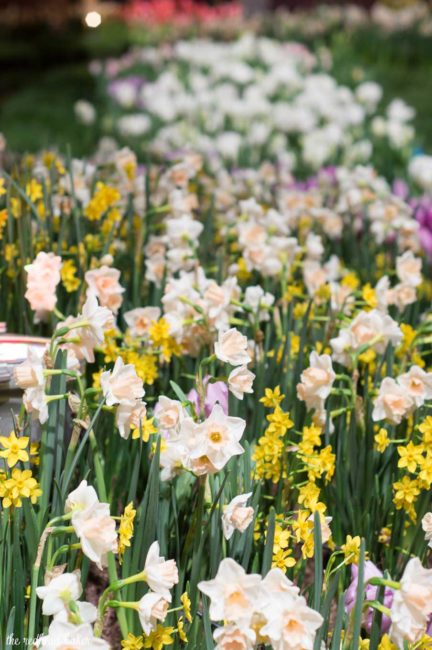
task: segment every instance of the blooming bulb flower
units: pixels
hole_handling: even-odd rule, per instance
[[[222,381],[210,382],[208,375],[204,380],[205,395],[204,404],[204,413],[207,418],[210,415],[215,405],[219,404],[222,408],[225,414],[228,415],[228,389],[226,383]],[[196,389],[192,389],[187,395],[188,399],[193,405],[197,414],[201,413],[202,405],[198,393]]]
[[[244,449],[239,443],[246,425],[242,418],[226,416],[221,406],[216,403],[209,417],[204,422],[197,424],[191,418],[187,418],[183,421],[180,432],[180,439],[189,450],[189,456],[191,460],[190,469],[195,472],[199,464],[195,461],[203,461],[204,470],[208,460],[215,471],[220,471],[232,457],[243,453]],[[197,470],[201,473],[206,473],[206,471]]]
[[[346,366],[350,366],[350,360],[349,351],[356,352],[360,347],[370,345],[377,353],[382,354],[390,341],[395,347],[402,341],[403,335],[397,323],[389,315],[381,313],[379,310],[374,309],[368,312],[362,311],[356,316],[348,328],[344,328],[339,332],[339,336],[330,340],[330,344],[333,351],[332,359]]]
[[[42,609],[42,613],[47,616],[53,616],[66,609],[69,602],[78,600],[82,592],[82,587],[80,579],[80,571],[72,573],[64,573],[54,578],[45,586],[37,587],[36,592],[39,598],[43,600]]]
[[[213,580],[203,581],[198,584],[199,590],[209,597],[211,601],[209,610],[210,618],[215,621],[224,620],[237,622],[241,620],[246,623],[251,619],[254,609],[262,594],[261,583],[261,576],[257,574],[246,574],[245,570],[231,558],[226,558],[220,562],[216,576]]]
[[[79,601],[74,603],[77,607],[80,619],[84,623],[94,623],[97,618],[97,608],[91,603],[84,601]],[[68,622],[70,619],[70,612],[64,609],[53,616],[54,620],[59,621]]]
[[[304,598],[300,596],[295,597],[285,597],[279,601],[274,598],[267,623],[260,629],[260,635],[268,637],[274,650],[313,650],[316,633],[317,629],[323,624],[323,618],[319,613],[308,607]]]
[[[141,423],[145,420],[147,411],[145,402],[137,401],[133,403],[126,402],[119,405],[116,411],[116,424],[119,430],[120,436],[125,439],[129,438],[131,427],[133,427],[139,430]]]
[[[425,540],[428,541],[428,545],[432,548],[432,512],[428,512],[430,513],[425,514],[422,520],[422,527],[425,533]]]
[[[243,400],[244,394],[247,393],[253,393],[253,382],[256,375],[247,369],[247,366],[243,365],[232,370],[228,378],[228,385],[229,389],[237,399]]]
[[[414,643],[420,640],[425,632],[428,622],[428,617],[432,612],[432,569],[425,569],[416,556],[408,561],[400,583],[400,590],[395,592],[391,613],[392,624],[390,630],[391,639],[402,649],[405,642]]]
[[[76,317],[69,317],[57,325],[57,330],[68,326],[72,329],[64,335],[66,342],[62,347],[68,349],[68,355],[73,353],[77,359],[84,359],[90,363],[94,362],[94,348],[104,343],[104,332],[114,327],[114,320],[112,312],[105,307],[99,306],[97,298],[93,291],[88,290],[86,301],[83,306],[82,313]],[[82,323],[82,327],[77,327],[78,323]],[[78,337],[79,341],[75,341]]]
[[[415,403],[416,407],[419,407],[423,405],[425,400],[432,399],[432,373],[426,373],[423,369],[415,365],[410,368],[408,372],[401,375],[397,379],[398,384],[404,388]]]
[[[116,314],[123,301],[122,293],[126,290],[119,284],[120,274],[120,270],[106,266],[101,266],[100,268],[85,272],[85,279],[91,291],[95,293],[102,306],[106,307]]]
[[[413,614],[406,604],[400,591],[396,591],[394,597],[391,612],[391,618],[390,637],[400,650],[403,650],[405,642],[412,644],[417,643],[421,639],[425,632],[426,628],[426,621],[424,617],[418,614]]]
[[[320,408],[325,400],[329,395],[335,378],[335,374],[333,370],[331,358],[329,355],[318,355],[315,351],[310,354],[310,367],[303,371],[300,377],[300,382],[297,386],[297,395],[299,399],[306,402],[308,408]]]
[[[282,570],[278,568],[274,568],[269,571],[261,583],[268,593],[275,597],[281,597],[284,595],[295,597],[299,594],[299,588],[284,574]],[[271,599],[268,604],[271,606]]]
[[[401,585],[400,591],[407,606],[413,613],[418,613],[426,617],[432,612],[432,569],[425,569],[418,558],[411,558],[407,564],[400,583]]]
[[[159,544],[156,540],[150,547],[147,556],[144,569],[145,579],[150,588],[165,599],[166,601],[171,602],[171,597],[170,590],[178,581],[178,570],[175,560],[166,560],[158,554],[160,551]]]
[[[375,586],[367,584],[369,579],[383,576],[382,572],[377,568],[373,562],[366,560],[364,564],[365,598],[371,601],[375,600],[377,596],[378,588]],[[351,564],[351,582],[345,594],[345,607],[348,614],[354,608],[357,596],[358,580],[358,566],[355,564]],[[383,604],[389,609],[392,604],[394,591],[388,587],[385,587]],[[366,613],[364,624],[366,630],[370,633],[372,626],[374,612],[373,608],[369,608]],[[387,632],[390,627],[391,621],[387,616],[383,615],[381,625],[382,632]]]
[[[224,507],[222,518],[223,534],[228,541],[232,536],[235,530],[243,533],[253,520],[254,510],[252,507],[246,507],[246,503],[253,493],[248,493],[234,497],[228,505]]]
[[[94,488],[88,485],[87,481],[83,480],[76,489],[69,494],[65,504],[65,513],[73,511],[86,510],[99,503],[97,494]]]
[[[44,424],[48,419],[48,407],[47,396],[43,386],[33,388],[29,388],[24,391],[23,402],[26,410],[31,416],[33,420],[38,419],[41,424]]]
[[[107,552],[117,552],[117,534],[114,520],[109,513],[109,504],[99,503],[89,509],[76,512],[72,518],[72,523],[76,534],[80,541],[83,553],[100,568],[107,565]]]
[[[130,332],[133,337],[144,337],[148,332],[151,323],[157,321],[160,317],[161,311],[159,307],[145,307],[143,308],[136,308],[127,312],[125,312],[123,316],[128,326]]]
[[[82,318],[86,323],[85,327],[89,327],[98,345],[104,343],[104,332],[114,326],[114,319],[111,311],[105,307],[99,305],[96,294],[92,291],[88,289],[87,293],[87,297],[82,309]]]
[[[45,381],[43,373],[44,367],[43,359],[35,349],[28,347],[27,359],[15,367],[13,371],[14,380],[19,387],[23,389],[36,388],[44,387]]]
[[[143,381],[137,376],[135,366],[132,364],[125,365],[121,357],[118,357],[112,371],[106,371],[101,374],[101,385],[104,397],[108,406],[125,403],[130,403],[143,397],[145,393],[143,386]]]
[[[155,407],[155,415],[160,429],[168,433],[172,433],[176,432],[185,416],[185,411],[180,401],[171,399],[165,396],[160,396]]]
[[[215,354],[218,359],[224,362],[229,363],[234,366],[244,365],[251,361],[250,357],[247,351],[247,337],[243,335],[235,328],[232,328],[223,333],[219,330],[218,340],[215,344]]]
[[[385,418],[394,424],[399,424],[403,418],[411,413],[415,405],[414,401],[405,388],[401,386],[391,377],[385,377],[381,383],[378,395],[374,401],[374,408],[372,414],[372,419],[376,422]]]
[[[85,480],[80,483],[77,489],[69,494],[65,504],[65,513],[73,512],[71,522],[80,541],[83,552],[88,558],[96,563],[99,568],[106,565],[106,556],[108,552],[117,552],[117,534],[114,520],[110,515],[110,507],[108,503],[100,503],[95,490]]]
[[[155,628],[157,624],[157,621],[164,621],[166,617],[169,603],[159,593],[149,592],[141,598],[138,604],[138,613],[143,632],[148,636]]]
[[[57,256],[52,253],[39,252],[34,261],[30,264],[24,267],[27,273],[27,289],[25,296],[31,307],[36,313],[37,320],[43,319],[47,312],[53,311],[57,302],[56,292],[56,288],[61,279],[60,272],[62,261],[60,256]]]
[[[215,650],[252,650],[254,646],[256,637],[255,633],[251,628],[232,623],[216,629],[213,634],[213,637],[216,643]]]
[[[422,266],[422,262],[420,258],[416,258],[411,251],[406,251],[404,254],[396,259],[396,272],[401,283],[415,287],[422,283],[422,276],[421,272]]]
[[[46,648],[49,650],[81,650],[85,647],[85,650],[110,650],[110,645],[102,639],[94,637],[92,626],[88,623],[77,625],[62,621],[55,620],[49,625],[48,634],[40,638],[36,644],[38,648]]]

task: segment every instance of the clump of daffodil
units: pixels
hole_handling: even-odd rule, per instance
[[[134,531],[134,520],[136,515],[136,511],[133,507],[133,503],[131,501],[126,507],[120,518],[120,523],[118,531],[118,556],[120,564],[122,563],[124,554],[127,548],[131,546],[131,541]]]
[[[274,568],[279,568],[285,572],[287,568],[293,567],[296,563],[296,559],[292,555],[292,550],[289,546],[291,536],[288,530],[278,523],[276,523],[273,545],[272,566]]]
[[[159,624],[156,629],[150,633],[150,635],[144,637],[143,645],[142,647],[146,649],[150,648],[153,650],[161,650],[165,646],[170,645],[174,642],[173,635],[176,631],[174,627],[165,627]]]
[[[180,354],[180,349],[177,343],[170,333],[170,328],[167,320],[162,317],[159,320],[152,323],[149,328],[149,336],[152,343],[155,347],[160,349],[160,353],[164,361],[169,362],[174,354],[177,356]]]
[[[14,468],[9,478],[4,474],[0,476],[0,498],[2,498],[2,504],[3,508],[16,507],[22,507],[22,498],[28,498],[34,504],[42,493],[39,484],[33,476],[31,470],[21,470]]]
[[[283,467],[282,460],[285,449],[284,437],[288,430],[293,427],[293,423],[289,417],[289,413],[284,411],[279,405],[284,398],[280,391],[279,385],[274,391],[266,388],[265,397],[260,399],[267,408],[274,408],[273,412],[266,416],[269,423],[263,435],[259,438],[252,457],[256,465],[256,473],[259,478],[266,479],[270,479],[273,483],[277,483],[280,479],[286,477],[286,472]]]
[[[41,184],[37,181],[35,179],[31,179],[29,183],[27,183],[25,188],[26,194],[33,203],[43,198],[43,188]]]
[[[148,442],[150,435],[157,433],[157,429],[154,425],[154,417],[150,418],[146,418],[141,421],[139,428],[134,426],[130,428],[132,428],[132,438],[135,439],[141,438],[144,442]]]
[[[133,364],[135,367],[137,375],[141,378],[144,384],[153,385],[159,374],[157,356],[149,352],[142,354],[134,350],[129,350],[125,351],[121,350],[121,355],[125,362]]]
[[[85,209],[84,213],[88,220],[93,221],[99,221],[103,215],[120,200],[121,196],[120,192],[115,188],[100,182],[96,186],[96,191]]]
[[[314,425],[310,427],[305,427],[302,433],[302,439],[298,447],[298,456],[301,460],[308,475],[308,480],[314,482],[324,476],[326,483],[330,481],[335,471],[335,456],[330,445],[328,445],[322,449],[317,449],[321,444],[321,429]]]
[[[26,462],[29,460],[29,455],[26,450],[29,443],[29,437],[17,437],[13,430],[8,437],[0,436],[0,445],[4,448],[0,453],[0,457],[5,458],[8,466],[10,468],[14,467],[19,461]]]
[[[341,545],[341,550],[344,555],[346,565],[352,563],[357,564],[359,560],[360,554],[360,549],[361,541],[360,536],[353,536],[347,534],[345,543]]]
[[[143,635],[136,636],[131,633],[129,633],[126,639],[121,640],[121,648],[124,650],[142,650],[144,641]]]
[[[81,283],[80,279],[77,276],[77,267],[72,259],[68,259],[63,261],[61,271],[61,277],[63,285],[68,293],[72,293],[78,289]]]
[[[393,502],[398,510],[404,509],[412,521],[415,522],[417,517],[414,505],[421,490],[420,489],[418,479],[412,479],[406,475],[401,478],[401,479],[393,484],[394,495],[393,498]]]
[[[185,617],[188,622],[192,622],[191,607],[191,602],[187,592],[184,592],[181,596],[180,600],[183,606],[183,610],[184,614]]]
[[[375,447],[378,452],[382,454],[386,450],[390,443],[390,441],[387,430],[385,428],[381,427],[375,435],[374,437]]]

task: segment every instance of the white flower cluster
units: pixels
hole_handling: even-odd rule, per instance
[[[368,161],[373,153],[373,140],[385,140],[388,146],[398,151],[408,146],[415,133],[410,123],[415,112],[401,100],[392,101],[384,115],[377,115],[377,109],[382,97],[382,87],[371,81],[363,82],[354,89],[338,84],[332,76],[321,69],[318,60],[305,47],[295,43],[282,42],[246,33],[235,42],[219,42],[203,39],[179,41],[171,46],[149,47],[129,53],[105,66],[93,64],[91,69],[98,74],[103,70],[106,75],[108,91],[125,113],[117,119],[116,130],[120,137],[132,139],[149,138],[153,153],[164,154],[181,149],[192,149],[207,155],[213,165],[218,160],[236,162],[243,151],[255,162],[261,161],[263,153],[285,157],[287,151],[295,151],[298,159],[291,157],[291,162],[317,169],[322,165],[337,161],[352,164]],[[142,77],[138,72],[140,64],[143,68]]]
[[[217,628],[214,633],[217,650],[227,650],[234,647],[249,650],[260,645],[270,646],[276,650],[313,650],[316,630],[321,626],[323,619],[319,613],[307,606],[306,600],[299,593],[299,588],[278,568],[272,569],[264,578],[257,574],[246,574],[245,570],[230,557],[221,561],[214,580],[200,582],[198,586],[202,593],[211,599],[209,611],[210,619],[217,622],[223,621],[223,626]]]

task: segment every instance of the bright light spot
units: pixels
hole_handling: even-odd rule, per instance
[[[91,11],[86,14],[85,18],[85,22],[88,27],[92,28],[96,28],[101,25],[102,19],[101,15],[99,12],[95,11]]]

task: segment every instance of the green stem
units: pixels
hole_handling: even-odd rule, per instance
[[[59,547],[48,561],[47,566],[48,570],[52,570],[54,567],[57,560],[60,555],[67,552],[71,550],[77,550],[81,549],[81,543],[75,543],[73,544],[66,544]],[[49,543],[52,538],[50,537]],[[48,553],[48,559],[50,556]]]

